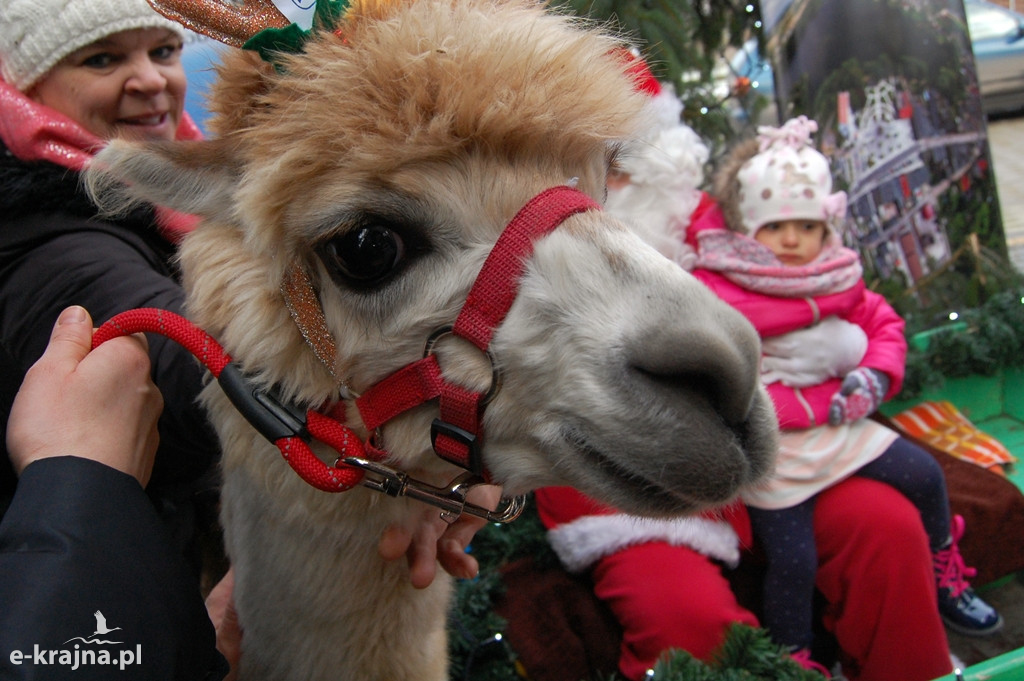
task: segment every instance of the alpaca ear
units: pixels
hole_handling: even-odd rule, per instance
[[[207,36],[233,47],[242,47],[251,37],[268,28],[282,29],[290,25],[290,21],[279,11],[271,0],[243,0],[239,3],[232,3],[219,0],[148,0],[149,4],[159,13],[193,31]]]
[[[135,203],[142,201],[214,220],[229,221],[232,217],[229,211],[238,182],[238,172],[233,164],[225,143],[214,139],[209,141],[152,143],[143,145],[114,140],[96,155],[85,175],[88,190],[103,209],[116,213]]]

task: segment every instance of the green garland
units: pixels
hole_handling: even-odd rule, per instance
[[[979,307],[960,311],[956,319],[945,325],[917,333],[908,328],[908,350],[904,385],[896,400],[914,400],[926,391],[941,389],[945,379],[976,374],[990,376],[1007,367],[1018,367],[1024,365],[1024,286],[1015,286],[992,296]]]
[[[772,642],[765,630],[735,623],[729,630],[725,641],[708,664],[698,660],[685,651],[674,650],[664,659],[658,662],[649,678],[653,681],[820,681],[823,677],[816,672],[807,670],[791,659],[780,646]]]

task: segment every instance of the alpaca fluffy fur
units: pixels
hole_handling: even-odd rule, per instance
[[[90,186],[109,206],[140,199],[199,214],[204,222],[181,246],[190,318],[213,334],[259,385],[274,386],[297,405],[318,406],[338,400],[338,385],[293,324],[279,290],[287,267],[298,262],[313,278],[336,346],[335,374],[357,394],[421,355],[430,332],[453,321],[476,275],[504,225],[532,195],[576,177],[580,190],[600,200],[612,149],[636,131],[643,103],[623,69],[616,37],[528,0],[450,0],[442,2],[356,3],[336,35],[325,32],[276,70],[247,52],[227,56],[213,94],[215,137],[197,144],[109,145],[90,174]],[[743,318],[609,215],[593,211],[574,216],[536,244],[513,305],[490,345],[503,382],[484,415],[484,460],[495,480],[513,494],[543,485],[568,484],[639,515],[672,516],[724,501],[769,469],[775,445],[775,417],[758,380],[758,337]],[[412,588],[404,561],[383,562],[376,550],[384,527],[414,522],[426,507],[359,488],[335,496],[314,490],[299,479],[211,384],[202,396],[223,445],[222,519],[236,576],[235,598],[243,629],[242,679],[444,680],[447,674],[445,624],[451,581],[441,576],[427,589]],[[402,236],[405,253],[392,273],[372,286],[356,285],[314,248],[354,229],[383,223]],[[432,454],[428,431],[438,408],[427,403],[387,423],[379,435],[392,465],[436,485],[459,472]],[[492,369],[477,350],[451,337],[436,348],[446,378],[477,390],[489,385]],[[351,403],[350,424],[363,438],[368,435]],[[330,463],[337,454],[324,449],[317,452]]]

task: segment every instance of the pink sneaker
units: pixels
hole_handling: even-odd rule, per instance
[[[1003,617],[971,589],[967,579],[975,575],[977,571],[965,565],[958,548],[958,543],[964,532],[964,519],[957,515],[952,518],[951,541],[949,546],[935,553],[933,558],[938,590],[938,603],[941,616],[948,627],[959,633],[970,636],[987,636],[1000,630],[1003,625]]]

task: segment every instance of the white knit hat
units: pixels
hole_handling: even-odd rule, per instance
[[[736,176],[740,186],[739,207],[744,227],[751,236],[764,224],[789,220],[810,220],[831,223],[834,218],[841,218],[846,212],[846,192],[832,193],[832,178],[829,163],[825,156],[811,147],[811,134],[817,130],[816,122],[801,116],[789,121],[781,128],[759,127],[760,151],[743,165]]]
[[[184,36],[184,29],[178,24],[160,15],[144,0],[0,0],[0,73],[5,81],[22,92],[26,91],[67,55],[104,37],[126,30],[141,28],[168,28]]]

